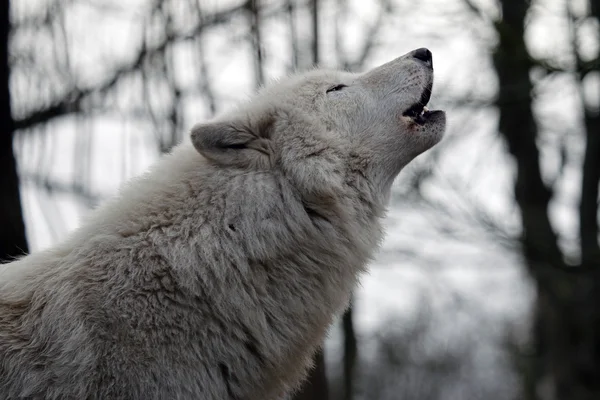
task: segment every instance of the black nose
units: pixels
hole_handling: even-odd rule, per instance
[[[420,48],[413,51],[413,57],[422,61],[431,66],[432,66],[432,53],[426,48]]]

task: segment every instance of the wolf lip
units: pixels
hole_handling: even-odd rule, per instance
[[[424,125],[437,115],[444,112],[439,110],[429,110],[426,106],[419,105],[417,110],[411,107],[410,111],[405,112],[404,115],[412,119],[413,122],[419,125]]]
[[[405,116],[407,116],[412,118],[416,118],[425,112],[425,105],[419,102],[413,105],[402,114]]]
[[[419,101],[407,109],[402,115],[407,116],[415,120],[416,123],[422,124],[425,122],[426,118],[430,113],[426,106],[429,101],[431,97],[432,89],[432,81],[424,88]]]

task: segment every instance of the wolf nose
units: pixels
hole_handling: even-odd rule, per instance
[[[431,51],[426,48],[420,48],[413,51],[413,57],[420,60],[424,62],[428,65],[432,67],[432,55]]]

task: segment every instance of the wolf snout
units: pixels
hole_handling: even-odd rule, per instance
[[[423,62],[427,65],[432,68],[432,54],[430,50],[426,48],[421,48],[414,50],[412,53],[412,57],[417,59]]]

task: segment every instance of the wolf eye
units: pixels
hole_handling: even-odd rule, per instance
[[[339,84],[334,86],[333,86],[329,88],[326,92],[327,93],[335,91],[343,90],[342,89],[348,86],[344,84]]]

